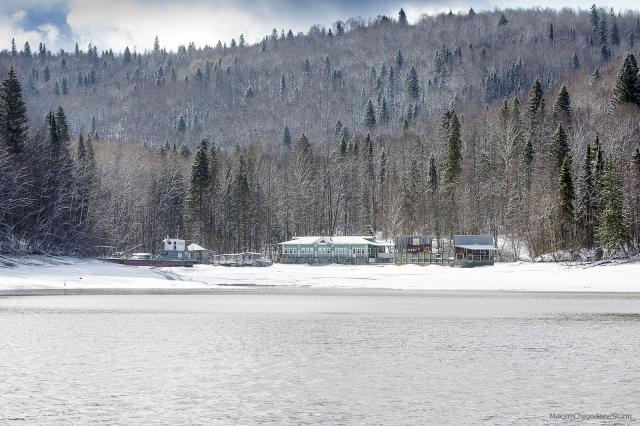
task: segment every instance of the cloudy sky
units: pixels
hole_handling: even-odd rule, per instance
[[[44,41],[50,49],[71,49],[76,41],[84,48],[91,42],[100,49],[112,48],[120,52],[127,45],[140,51],[151,48],[154,36],[158,35],[163,47],[174,49],[179,45],[194,41],[197,45],[214,44],[219,40],[227,42],[243,33],[248,42],[257,42],[274,28],[305,32],[314,24],[329,25],[337,20],[357,16],[365,18],[385,14],[395,17],[400,7],[404,7],[410,21],[415,21],[423,13],[436,13],[450,10],[467,10],[471,6],[478,10],[500,7],[557,7],[559,0],[422,0],[239,0],[0,0],[0,42],[0,46],[8,46],[12,37],[21,48],[27,40],[34,46]],[[615,0],[607,4],[617,9],[633,8],[637,0]],[[562,6],[587,9],[593,1],[563,0]]]

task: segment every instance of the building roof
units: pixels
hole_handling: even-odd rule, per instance
[[[188,244],[187,249],[189,251],[210,251],[197,244],[194,243],[189,245]]]
[[[454,246],[467,249],[480,250],[495,250],[496,248],[494,241],[493,236],[489,235],[454,235],[453,238]]]
[[[357,245],[370,245],[383,246],[390,245],[383,241],[375,241],[374,237],[368,236],[305,236],[303,237],[295,237],[291,240],[280,243],[278,244],[297,245],[330,244]]]

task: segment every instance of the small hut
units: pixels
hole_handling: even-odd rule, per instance
[[[469,262],[479,262],[489,264],[493,264],[495,261],[497,252],[497,248],[494,239],[491,235],[453,235],[453,241],[454,249],[457,260],[461,260]]]
[[[197,244],[194,243],[187,246],[187,251],[189,254],[190,259],[196,261],[200,263],[209,263],[211,259],[211,251]]]
[[[394,238],[394,247],[396,253],[432,253],[432,236],[428,235],[411,235],[409,236],[398,236]]]

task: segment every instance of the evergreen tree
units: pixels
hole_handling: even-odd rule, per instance
[[[628,53],[621,64],[618,71],[614,88],[613,99],[613,105],[617,106],[624,103],[630,103],[640,106],[640,78],[637,63],[635,57],[632,53]]]
[[[127,46],[124,51],[123,58],[124,63],[126,64],[130,64],[132,61],[131,53],[129,47]]]
[[[551,153],[554,160],[555,165],[560,169],[567,158],[570,154],[570,149],[567,136],[561,123],[552,137],[551,142]]]
[[[292,141],[291,135],[288,126],[285,126],[283,132],[282,140],[282,144],[285,148],[285,149],[289,150],[291,149]]]
[[[43,73],[44,80],[47,82],[50,80],[50,75],[51,77],[50,71],[47,64],[45,67]]]
[[[380,108],[378,112],[378,122],[383,125],[389,122],[389,113],[387,105],[386,97],[382,97],[382,102]]]
[[[20,83],[16,77],[13,67],[11,67],[7,75],[7,79],[3,81],[0,90],[0,144],[4,145],[10,154],[17,155],[22,153],[26,144],[28,125],[27,113],[25,104],[22,99],[22,89]]]
[[[23,48],[23,53],[25,57],[31,57],[32,53],[31,51],[29,42],[25,42],[24,49]]]
[[[179,118],[177,125],[177,129],[179,132],[184,134],[186,131],[187,126],[185,117],[182,114]]]
[[[155,53],[159,53],[160,49],[160,44],[158,36],[156,35],[154,39],[153,48],[153,52]]]
[[[69,94],[68,87],[67,77],[63,77],[62,82],[62,94],[66,96]]]
[[[570,96],[568,91],[565,85],[563,85],[560,90],[555,100],[554,105],[554,114],[565,118],[570,121],[571,117],[571,107]]]
[[[11,55],[12,57],[16,57],[17,55],[17,50],[15,40],[16,39],[12,38],[11,43]]]
[[[444,134],[446,142],[446,157],[444,167],[443,176],[446,183],[453,184],[461,172],[462,158],[461,126],[456,111],[449,111],[443,118],[446,122],[444,130]]]
[[[601,43],[605,46],[608,41],[608,37],[609,33],[608,32],[607,24],[604,14],[599,21],[598,34]]]
[[[580,67],[580,62],[577,53],[574,53],[571,60],[571,65],[574,70],[578,70]]]
[[[347,147],[347,140],[345,136],[343,135],[340,142],[339,149],[340,156],[343,157],[346,155]]]
[[[418,78],[417,71],[414,65],[412,65],[405,79],[404,86],[405,96],[412,100],[418,100],[420,91],[419,86],[419,82]]]
[[[365,112],[363,118],[363,123],[366,128],[371,129],[376,126],[376,116],[374,108],[371,99],[369,99],[367,103],[365,108]]]
[[[595,209],[594,196],[594,176],[593,172],[594,156],[590,143],[587,146],[579,187],[580,198],[579,209],[579,222],[581,230],[582,243],[589,248],[593,247],[594,241],[594,229],[595,225],[594,218]]]
[[[558,190],[560,222],[560,231],[563,239],[563,243],[567,244],[572,234],[572,230],[574,214],[574,207],[575,193],[571,171],[571,160],[569,156],[566,156],[563,160],[560,169],[560,174],[558,184]]]
[[[544,93],[540,81],[536,79],[529,93],[529,98],[527,106],[527,114],[530,120],[534,119],[540,110],[543,101],[543,97]]]
[[[407,17],[405,11],[401,8],[398,15],[398,21],[400,25],[406,26],[408,23]]]
[[[398,70],[402,69],[404,62],[404,57],[400,49],[399,48],[395,58],[395,63]]]
[[[599,226],[596,233],[598,244],[611,253],[621,249],[626,253],[626,245],[631,241],[625,222],[625,218],[622,189],[622,181],[615,167],[613,159],[610,156],[605,163],[605,169],[603,190],[602,194],[603,208],[599,217]]]
[[[610,38],[611,40],[611,44],[615,45],[619,45],[620,43],[620,38],[619,29],[617,24],[617,20],[614,15],[612,18],[613,22],[612,22]]]
[[[595,4],[591,6],[590,11],[590,16],[592,27],[593,32],[596,32],[599,28],[599,15]]]
[[[195,237],[202,240],[206,232],[207,219],[209,214],[210,190],[211,178],[209,170],[209,157],[207,141],[202,140],[195,154],[191,174],[189,190],[187,198],[187,209],[190,224]]]
[[[508,21],[504,13],[501,13],[501,15],[498,21],[498,26],[506,26],[508,22]]]
[[[180,155],[184,158],[188,158],[190,155],[191,157],[191,151],[186,144],[182,144],[180,148]]]
[[[56,113],[55,120],[57,124],[59,140],[63,143],[67,144],[70,140],[70,137],[68,123],[65,112],[62,107],[58,107],[58,109]]]
[[[553,23],[550,23],[549,26],[549,38],[551,42],[554,42],[554,30]]]

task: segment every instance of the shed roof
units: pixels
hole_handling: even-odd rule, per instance
[[[493,236],[489,235],[454,235],[453,238],[454,246],[463,248],[472,249],[482,250],[495,249],[495,245],[494,241]]]
[[[197,244],[194,243],[189,245],[188,244],[187,249],[189,251],[210,251]]]

